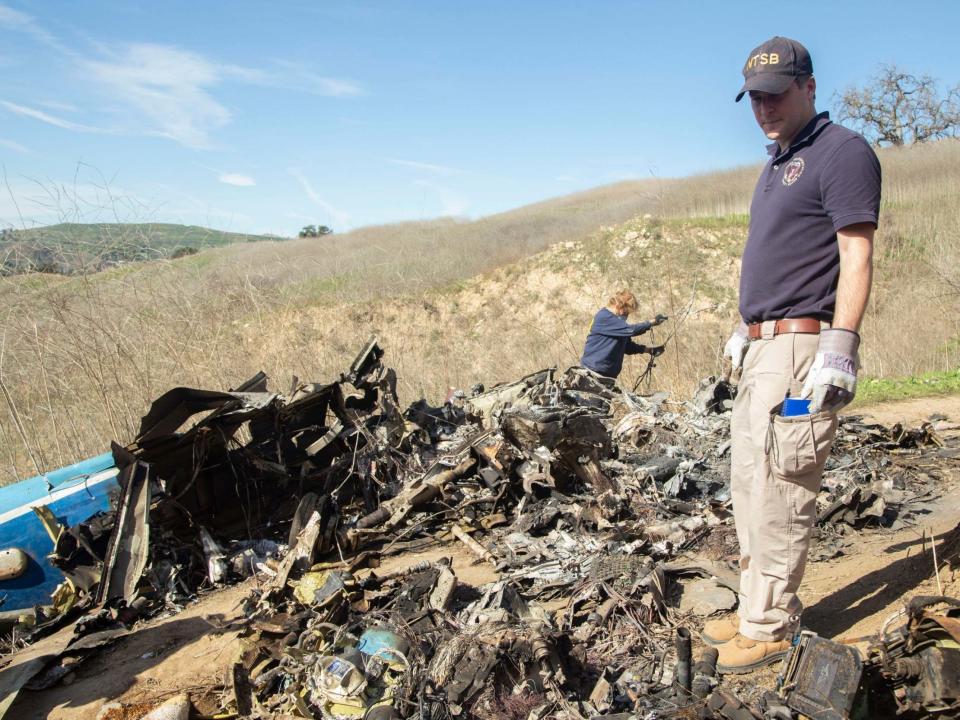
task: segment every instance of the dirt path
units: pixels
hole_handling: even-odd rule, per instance
[[[181,691],[188,691],[197,704],[215,709],[219,703],[219,697],[205,697],[210,688],[221,688],[224,683],[224,673],[239,648],[236,630],[223,630],[230,622],[242,619],[237,603],[252,589],[251,581],[206,596],[176,616],[146,623],[136,632],[117,641],[111,648],[93,655],[76,670],[74,680],[68,685],[61,684],[42,692],[22,691],[8,717],[22,719],[60,718],[74,720],[93,720],[101,706],[109,700],[119,700],[125,703],[150,703],[167,698]]]
[[[944,494],[925,518],[924,525],[891,533],[880,530],[858,536],[856,551],[832,561],[810,564],[805,579],[807,609],[803,620],[823,635],[854,637],[876,632],[889,613],[898,609],[900,595],[931,594],[960,595],[960,571],[941,570],[940,581],[943,592],[939,592],[934,573],[930,538],[939,538],[960,524],[960,473],[954,471],[947,482]],[[932,414],[944,415],[952,422],[960,422],[960,394],[883,403],[858,409],[858,414],[887,425],[899,422],[911,427],[929,419]]]
[[[101,705],[116,699],[124,703],[151,703],[188,690],[197,708],[212,714],[219,705],[219,691],[224,685],[225,673],[239,649],[238,632],[229,625],[242,617],[237,605],[253,586],[249,582],[208,595],[173,618],[145,623],[141,629],[87,660],[77,669],[73,682],[40,692],[23,692],[8,717],[21,719],[94,720]],[[836,638],[857,638],[877,633],[886,619],[901,608],[904,598],[919,594],[942,594],[960,596],[960,571],[947,568],[940,570],[940,589],[934,576],[930,537],[941,538],[960,523],[960,478],[955,474],[947,484],[948,489],[921,526],[893,532],[873,531],[857,534],[848,554],[832,561],[809,564],[802,593],[805,604],[804,625],[825,636]],[[460,582],[478,586],[496,579],[496,573],[459,545],[438,548],[421,553],[386,559],[377,573],[391,572],[427,560],[450,557]],[[960,396],[889,403],[857,409],[857,413],[887,424],[900,421],[913,426],[936,412],[960,421]],[[734,688],[742,682],[773,687],[776,670],[767,669],[732,682]]]
[[[902,598],[920,594],[944,594],[956,596],[960,593],[960,571],[940,568],[940,584],[943,591],[938,590],[934,569],[931,538],[939,541],[960,524],[960,489],[956,485],[939,500],[937,509],[926,518],[925,525],[890,533],[880,530],[858,536],[856,552],[831,561],[810,564],[804,580],[803,599],[806,605],[803,621],[806,626],[822,635],[837,639],[862,637],[878,632],[886,619],[901,608]],[[938,556],[938,562],[942,564],[945,558]]]
[[[880,403],[853,409],[853,414],[862,414],[878,422],[888,425],[898,422],[913,426],[929,419],[933,413],[945,415],[953,422],[960,422],[960,395],[948,395]]]

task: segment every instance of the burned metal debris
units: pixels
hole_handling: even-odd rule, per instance
[[[813,720],[835,720],[847,718],[954,718],[960,715],[960,602],[954,598],[918,596],[908,602],[903,610],[908,622],[890,632],[886,625],[864,656],[852,646],[822,638],[809,631],[798,632],[778,679],[778,692],[767,692],[755,708],[748,708],[738,699],[722,691],[711,697],[709,718],[761,718],[773,720],[791,720],[798,715]]]
[[[789,717],[817,693],[803,691],[804,660],[823,650],[825,641],[810,637],[796,646],[787,693],[770,699],[768,710],[749,708],[717,684],[715,651],[694,658],[686,622],[733,606],[736,576],[724,562],[734,557],[729,492],[729,411],[734,389],[711,378],[688,404],[634,395],[581,368],[543,370],[506,385],[456,393],[440,408],[421,401],[400,412],[394,372],[381,363],[383,351],[372,339],[336,383],[296,386],[288,397],[268,391],[262,373],[229,393],[177,388],[155,400],[132,444],[114,447],[123,492],[112,515],[63,532],[56,559],[71,579],[69,610],[38,625],[37,636],[83,611],[76,635],[124,627],[146,614],[175,611],[201,592],[257,573],[260,579],[247,600],[243,651],[230,669],[222,710],[244,717],[361,718],[373,719],[667,717]],[[845,536],[864,526],[902,524],[936,497],[944,463],[953,462],[931,425],[910,432],[845,418],[825,474],[818,519],[820,547],[841,553]],[[920,614],[905,636],[886,639],[873,660],[903,708],[932,710],[957,702],[956,688],[936,673],[957,659],[922,639],[956,631],[954,617]],[[460,582],[449,559],[417,563],[394,572],[377,572],[387,556],[454,543],[495,570],[497,580],[478,587]]]

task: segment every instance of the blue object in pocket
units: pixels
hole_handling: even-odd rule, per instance
[[[810,399],[794,398],[789,397],[784,399],[782,407],[781,416],[788,417],[806,415],[810,413]]]

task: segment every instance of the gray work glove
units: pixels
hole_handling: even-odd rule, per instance
[[[652,357],[657,357],[663,354],[665,350],[664,344],[659,346],[642,346],[642,352],[648,353]]]
[[[727,379],[741,371],[743,362],[749,342],[748,329],[745,322],[741,320],[738,326],[725,345],[723,352],[723,358],[730,360],[730,370],[724,374]]]
[[[668,316],[661,314],[657,314],[655,318],[650,322],[652,326],[657,326],[661,324],[667,320]]]
[[[856,332],[848,330],[831,328],[821,331],[819,343],[815,358],[806,378],[800,397],[810,399],[810,414],[822,411],[835,412],[851,402],[855,396],[859,364],[858,353],[860,338]]]

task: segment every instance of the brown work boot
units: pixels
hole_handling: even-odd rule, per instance
[[[753,640],[742,635],[737,636],[718,647],[719,654],[717,662],[717,671],[722,674],[742,674],[780,660],[786,655],[791,645],[790,640],[773,641],[769,642]]]
[[[737,613],[729,613],[719,618],[706,622],[701,633],[701,637],[704,642],[709,645],[718,646],[731,640],[737,635],[739,631],[740,619]]]

